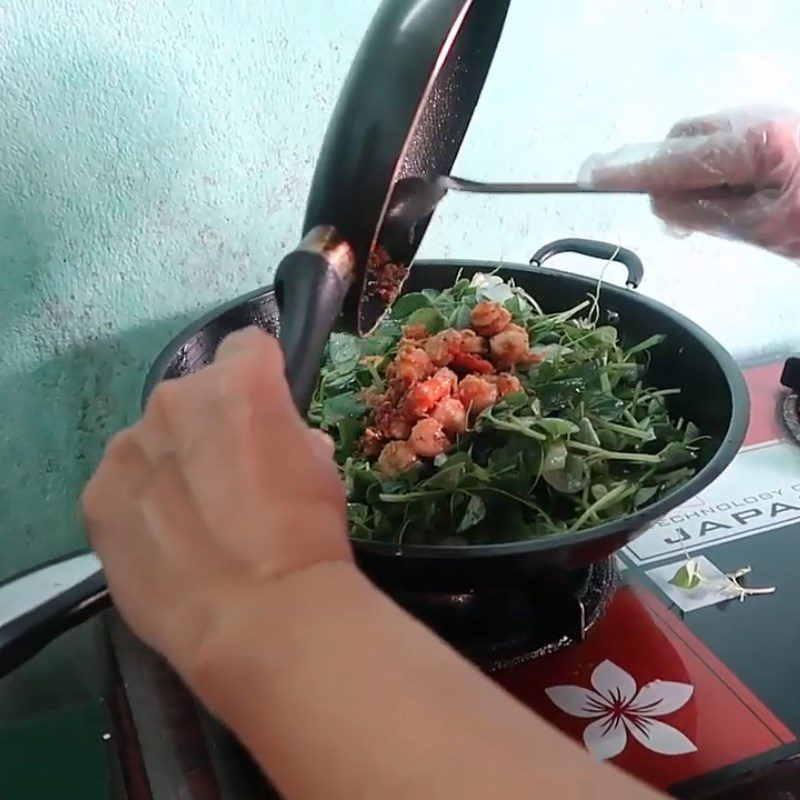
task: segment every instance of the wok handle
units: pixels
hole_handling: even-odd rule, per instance
[[[529,262],[533,266],[541,266],[546,261],[556,255],[563,253],[574,253],[598,259],[607,262],[612,260],[623,264],[627,270],[627,276],[626,285],[632,289],[637,289],[644,277],[644,269],[641,259],[631,250],[612,244],[596,240],[576,238],[566,238],[546,244],[534,253]]]
[[[0,584],[0,678],[27,661],[58,636],[108,607],[110,603],[105,577],[99,561],[93,552],[84,552],[66,556],[15,576]]]
[[[280,313],[280,341],[284,355],[286,376],[297,410],[305,417],[313,395],[326,345],[337,318],[340,314],[349,285],[336,270],[332,268],[324,255],[298,249],[286,256],[279,265],[275,279],[275,291]]]

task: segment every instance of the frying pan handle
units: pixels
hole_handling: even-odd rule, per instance
[[[295,404],[301,415],[306,416],[316,384],[325,347],[336,320],[340,314],[349,284],[323,254],[297,249],[285,257],[277,269],[275,280],[275,290],[280,312],[280,340],[284,354],[286,375]]]
[[[55,638],[109,606],[110,602],[105,577],[98,559],[92,552],[83,552],[66,556],[15,576],[0,584],[0,678],[32,657]]]
[[[552,257],[562,253],[574,253],[587,256],[608,262],[612,260],[623,264],[627,270],[627,276],[626,285],[632,289],[637,289],[644,277],[644,268],[641,260],[633,251],[608,243],[595,240],[576,238],[567,238],[552,242],[540,248],[531,258],[529,264],[539,266]]]

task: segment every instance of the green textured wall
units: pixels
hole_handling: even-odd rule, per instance
[[[314,161],[335,96],[377,0],[0,0],[0,577],[81,544],[74,503],[109,434],[135,417],[143,374],[159,347],[187,320],[209,306],[264,283],[297,234]],[[659,139],[677,117],[718,107],[765,100],[800,107],[800,51],[795,40],[800,11],[795,0],[665,0],[643,4],[635,0],[515,0],[492,74],[457,167],[471,177],[568,179],[588,153],[632,138]],[[605,237],[640,251],[648,270],[643,289],[694,317],[740,354],[800,340],[796,311],[800,272],[746,248],[702,239],[676,240],[665,236],[641,199],[552,198],[499,200],[452,197],[445,201],[425,243],[425,254],[524,260],[544,241],[573,234]],[[97,682],[87,655],[92,632],[72,634],[0,689],[0,713],[11,708],[53,706],[72,693],[92,693]]]
[[[73,503],[108,434],[133,417],[143,372],[161,343],[198,310],[263,283],[296,236],[316,153],[333,101],[376,0],[348,0],[335,7],[317,0],[6,0],[0,7],[0,520],[4,544],[0,575],[76,545],[80,540]],[[744,20],[731,11],[736,2],[661,2],[642,10],[627,0],[614,7],[589,1],[513,3],[508,30],[461,161],[461,169],[480,175],[568,178],[586,153],[629,136],[657,137],[674,117],[701,108],[777,95],[799,98],[800,59],[780,15],[800,17],[791,0],[764,2]],[[575,232],[606,235],[645,251],[652,272],[666,251],[671,274],[649,276],[644,286],[698,316],[699,304],[686,291],[685,279],[706,254],[709,285],[718,245],[701,242],[692,248],[663,237],[640,201],[451,199],[433,228],[427,252],[522,259],[544,239]],[[675,56],[669,69],[655,57],[656,31]],[[608,51],[611,32],[629,45],[623,54]],[[708,324],[722,335],[721,316],[703,308]],[[686,78],[703,70],[704,86],[687,86]],[[732,263],[744,265],[748,254],[739,248]],[[713,35],[721,44],[709,53],[705,37]],[[756,68],[770,81],[758,84]]]
[[[352,18],[331,19],[321,26],[314,3],[297,0],[189,2],[182,0],[1,0],[0,5],[0,578],[83,544],[75,502],[109,435],[136,416],[144,372],[162,345],[188,320],[217,302],[267,282],[278,259],[295,241],[319,142],[339,86],[360,37]],[[17,717],[97,700],[104,685],[105,666],[98,647],[99,626],[89,625],[64,637],[0,685],[0,726]],[[374,4],[368,0],[349,4],[364,28]],[[99,737],[103,731],[80,730],[75,735]]]
[[[20,0],[0,9],[0,281],[0,522],[4,544],[0,560],[0,575],[77,545],[81,538],[74,511],[75,500],[108,435],[135,414],[143,373],[156,351],[184,320],[214,302],[265,282],[281,252],[294,241],[316,150],[338,84],[355,42],[340,57],[338,41],[347,27],[321,29],[307,2],[188,3]]]

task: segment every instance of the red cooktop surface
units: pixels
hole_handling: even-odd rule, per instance
[[[659,522],[619,554],[623,583],[604,617],[582,643],[552,656],[498,673],[494,678],[543,717],[586,746],[595,758],[611,761],[653,785],[679,795],[690,795],[771,761],[783,760],[800,749],[800,631],[796,611],[800,606],[800,448],[785,432],[779,416],[781,363],[749,369],[746,373],[752,401],[751,423],[745,447],[728,470],[709,489]],[[775,589],[774,593],[737,599],[723,576],[751,567],[741,585]],[[702,579],[696,587],[677,586],[670,582],[690,557]]]
[[[800,754],[800,629],[796,616],[800,605],[800,446],[785,432],[780,417],[782,363],[746,370],[752,404],[751,423],[745,447],[727,471],[703,493],[668,515],[618,555],[623,582],[604,616],[581,643],[541,659],[493,674],[496,680],[564,732],[584,744],[594,757],[609,761],[676,796],[693,798],[732,784],[745,772],[767,777],[771,765]],[[117,623],[112,633],[121,673],[120,729],[129,728],[136,736],[123,736],[127,768],[150,785],[150,793],[131,792],[132,797],[238,798],[271,796],[254,768],[225,732],[197,710],[176,677]],[[774,593],[749,597],[743,602],[730,596],[724,576],[751,567],[742,585],[775,589]],[[690,557],[704,580],[691,589],[670,582]]]

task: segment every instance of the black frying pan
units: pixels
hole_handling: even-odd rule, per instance
[[[285,355],[287,378],[299,410],[304,413],[310,401],[325,345],[333,325],[364,334],[374,327],[400,290],[430,219],[421,219],[410,232],[383,225],[396,181],[406,176],[450,172],[477,103],[503,27],[510,0],[383,0],[355,58],[326,134],[310,192],[300,245],[283,259],[276,272],[273,316],[281,311],[280,337]],[[109,605],[104,576],[94,555],[81,553],[33,570],[0,585],[0,676],[35,653],[54,637]]]
[[[336,320],[343,330],[365,334],[374,328],[399,292],[430,220],[429,214],[408,231],[382,224],[392,203],[392,190],[399,179],[414,175],[450,173],[486,78],[507,13],[509,0],[384,0],[354,61],[326,134],[313,181],[303,229],[305,242],[279,264],[274,285],[281,313],[281,336],[286,360],[287,377],[300,412],[305,413],[312,394],[325,344]]]

